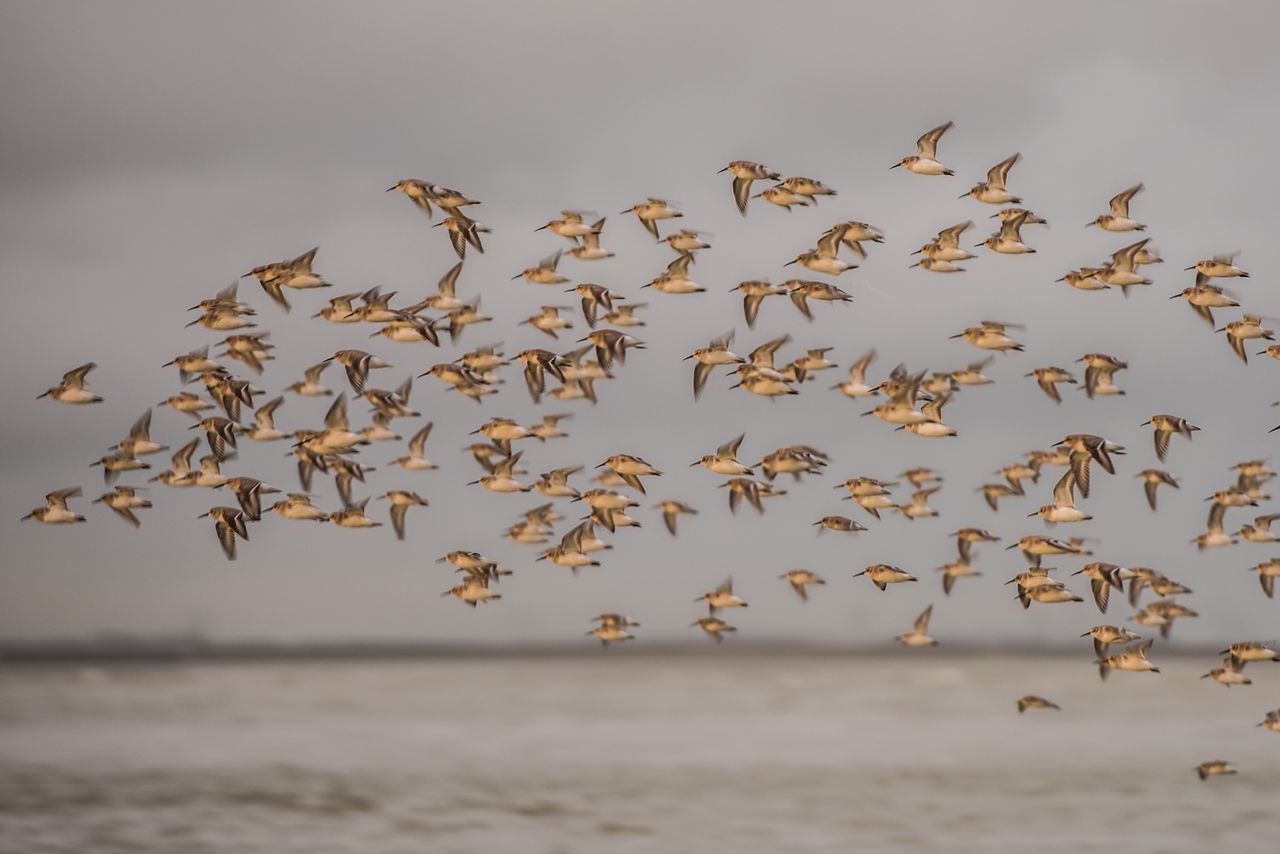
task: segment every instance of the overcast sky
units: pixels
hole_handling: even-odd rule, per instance
[[[0,636],[26,638],[202,630],[218,637],[575,641],[599,610],[625,611],[643,622],[642,638],[697,640],[693,599],[731,573],[752,608],[729,617],[746,637],[877,644],[904,629],[927,603],[936,603],[932,634],[943,640],[1067,640],[1103,620],[1091,604],[1019,608],[1002,582],[1022,568],[1015,552],[986,546],[975,563],[985,574],[943,599],[934,568],[952,559],[955,528],[984,525],[1010,542],[1028,532],[1091,536],[1098,560],[1155,567],[1196,589],[1187,602],[1203,616],[1179,623],[1174,638],[1194,642],[1274,636],[1280,603],[1265,601],[1248,567],[1280,551],[1248,543],[1200,554],[1187,542],[1204,528],[1208,494],[1231,483],[1234,461],[1273,455],[1280,363],[1257,357],[1246,369],[1173,292],[1190,284],[1195,259],[1236,250],[1253,279],[1229,284],[1249,310],[1278,315],[1274,223],[1278,11],[1273,4],[1141,3],[1029,7],[1021,3],[793,4],[514,3],[7,4],[0,29],[0,278],[4,283],[0,370],[7,396],[0,428]],[[517,321],[569,295],[509,277],[566,243],[534,228],[570,206],[600,211],[613,260],[562,263],[562,272],[648,302],[643,349],[600,391],[600,406],[531,402],[514,367],[502,391],[480,406],[420,379],[412,403],[435,423],[427,453],[441,468],[412,475],[384,465],[404,451],[387,442],[360,454],[379,469],[357,495],[410,487],[434,502],[411,513],[409,539],[265,517],[229,564],[200,513],[232,496],[156,486],[138,532],[88,500],[103,492],[96,461],[146,408],[180,389],[167,359],[224,335],[184,327],[188,308],[251,267],[320,246],[316,267],[337,290],[296,294],[288,317],[250,279],[240,289],[280,350],[259,383],[272,396],[339,347],[365,347],[395,365],[370,384],[388,387],[479,344],[502,340],[506,352],[558,344]],[[570,439],[524,446],[530,475],[627,451],[662,467],[637,515],[645,527],[619,532],[602,566],[574,577],[499,534],[542,496],[495,495],[476,488],[466,434],[492,415],[530,421],[565,410]],[[417,301],[455,261],[444,235],[387,186],[412,175],[483,199],[475,214],[492,229],[484,255],[470,254],[458,288],[496,321],[466,331],[458,348],[369,341],[370,327],[335,327],[308,318],[330,294],[378,286]],[[995,359],[992,386],[964,389],[945,411],[960,438],[926,441],[857,415],[869,407],[828,390],[861,351],[879,348],[873,381],[902,360],[915,369],[953,370],[984,355],[949,336],[986,317],[1025,322],[1026,352]],[[1049,530],[1026,514],[1048,500],[1055,473],[993,515],[973,489],[1025,452],[1077,431],[1103,434],[1129,447],[1115,477],[1095,474],[1089,523]],[[734,285],[745,278],[789,278],[782,266],[834,222],[854,218],[882,226],[889,238],[839,284],[855,295],[852,305],[817,304],[808,324],[782,299],[767,302],[755,331],[746,330]],[[980,256],[956,277],[908,270],[909,252],[952,223],[974,218],[978,243],[995,208],[955,198],[1015,150],[1010,187],[1053,226],[1023,232],[1035,256]],[[735,326],[739,353],[783,332],[796,337],[782,359],[825,345],[841,367],[778,403],[731,390],[719,375],[695,405],[686,353]],[[829,475],[786,487],[764,515],[730,515],[720,477],[687,464],[742,431],[747,463],[784,444],[809,443],[831,454]],[[1150,269],[1156,285],[1130,294],[1078,292],[1052,281],[1072,267],[1099,262],[1130,238],[1083,228],[1121,188],[1146,183],[1132,210],[1168,263]],[[709,293],[682,297],[640,290],[672,257],[621,210],[650,195],[671,198],[714,243],[692,270]],[[831,488],[854,474],[890,478],[913,464],[933,466],[946,477],[935,520],[871,519]],[[757,201],[739,218],[722,165],[736,158],[823,180],[841,195],[790,214]],[[1090,401],[1071,389],[1057,408],[1023,374],[1098,350],[1127,360],[1126,397]],[[434,558],[453,548],[482,551],[517,571],[500,585],[503,601],[473,610],[437,596],[455,580]],[[1203,428],[1191,443],[1175,437],[1166,468],[1184,480],[1151,514],[1135,472],[1157,464],[1144,420],[1157,411],[1185,416]],[[297,489],[287,444],[244,443],[226,470]],[[954,119],[939,151],[955,178],[927,178],[888,170],[926,128]],[[52,489],[81,483],[87,525],[54,528],[17,520]],[[93,359],[101,407],[71,407],[34,399],[64,371]],[[852,574],[873,561],[898,564],[922,580],[884,593]],[[327,401],[288,396],[277,417],[284,429],[319,425]],[[666,497],[698,507],[673,541],[650,505]],[[776,576],[798,566],[829,580],[804,606]],[[152,435],[176,448],[190,437],[186,415],[158,409]],[[853,515],[869,532],[816,537],[810,522],[831,512]],[[317,480],[318,505],[337,509],[332,482]],[[1105,622],[1123,622],[1133,610],[1115,599]],[[1064,577],[1083,561],[1057,560]],[[1233,530],[1252,514],[1230,511]],[[420,422],[395,422],[407,438]]]

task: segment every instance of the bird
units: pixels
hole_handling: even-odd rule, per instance
[[[928,131],[919,138],[916,143],[917,154],[903,158],[889,169],[901,167],[913,173],[924,175],[954,175],[954,171],[944,166],[936,159],[938,143],[943,134],[953,126],[953,122],[949,121]]]
[[[1211,760],[1201,763],[1194,769],[1201,780],[1204,781],[1211,777],[1237,774],[1239,770],[1230,763],[1224,760]]]
[[[717,611],[732,608],[748,607],[748,603],[735,594],[733,590],[733,580],[731,576],[715,588],[694,600],[694,602],[705,602],[712,617]]]
[[[1059,367],[1050,366],[1036,369],[1025,375],[1029,377],[1034,377],[1038,386],[1056,404],[1061,404],[1062,399],[1056,385],[1061,383],[1076,384],[1076,379],[1067,371]]]
[[[932,603],[915,619],[912,630],[898,635],[896,639],[904,645],[913,647],[922,646],[938,646],[938,641],[928,635],[928,627],[933,609]]]
[[[730,172],[733,177],[732,191],[735,203],[741,215],[745,218],[752,185],[756,180],[769,180],[778,181],[781,177],[780,173],[772,171],[762,164],[752,161],[739,160],[731,162],[717,173]]]
[[[986,180],[977,184],[959,198],[972,197],[977,201],[989,204],[1001,205],[1008,204],[1020,204],[1023,200],[1006,191],[1006,183],[1009,171],[1021,158],[1020,153],[1016,153],[994,165],[988,172]]]
[[[722,642],[724,633],[729,632],[736,632],[737,628],[728,624],[722,619],[712,616],[706,616],[698,619],[690,625],[701,629],[718,643]]]
[[[1145,188],[1141,182],[1119,193],[1110,199],[1108,206],[1109,210],[1107,214],[1100,215],[1090,222],[1086,223],[1086,227],[1095,226],[1110,232],[1144,231],[1146,226],[1130,218],[1129,213],[1130,202],[1137,193],[1141,192]]]
[[[779,576],[780,579],[786,580],[800,600],[804,603],[808,601],[807,587],[814,585],[826,585],[825,581],[816,574],[806,569],[791,569]]]
[[[215,532],[221,547],[227,560],[235,560],[237,556],[237,538],[248,541],[249,537],[246,522],[246,515],[241,509],[224,506],[214,506],[198,518],[209,518],[215,521]]]
[[[57,402],[75,405],[94,404],[103,402],[104,398],[86,390],[86,378],[89,373],[97,368],[96,363],[90,362],[71,370],[64,374],[62,380],[58,385],[51,387],[37,397],[37,399],[48,398]]]
[[[267,295],[287,312],[291,307],[283,292],[283,288],[298,289],[310,289],[332,287],[331,283],[325,281],[322,276],[313,273],[312,266],[319,247],[315,247],[292,259],[259,266],[252,269],[240,278],[256,278]]]
[[[405,540],[405,519],[408,509],[413,506],[429,506],[429,501],[421,497],[415,492],[404,490],[392,490],[382,494],[381,498],[388,501],[391,505],[390,516],[397,539]]]
[[[673,538],[677,534],[677,520],[680,515],[696,515],[698,511],[681,502],[672,500],[665,500],[655,506],[662,511],[664,525]]]
[[[1157,510],[1157,491],[1160,485],[1167,485],[1175,489],[1180,488],[1178,480],[1167,472],[1155,469],[1145,469],[1136,476],[1142,478],[1147,502],[1153,512]]]
[[[1097,662],[1101,679],[1105,681],[1110,672],[1114,670],[1137,672],[1148,672],[1159,673],[1160,669],[1150,662],[1147,657],[1153,642],[1149,639],[1126,649],[1120,653],[1108,656],[1104,658],[1100,656]]]
[[[662,199],[651,197],[642,202],[637,204],[628,209],[621,212],[621,214],[634,214],[643,226],[656,241],[660,238],[657,222],[662,220],[683,217],[683,213],[673,208],[670,203]]]
[[[1140,426],[1152,426],[1154,433],[1154,445],[1157,458],[1162,462],[1166,459],[1170,439],[1174,434],[1186,436],[1189,440],[1193,433],[1201,429],[1183,418],[1176,416],[1164,414],[1154,415]]]
[[[22,517],[21,522],[30,519],[46,524],[71,524],[85,522],[85,517],[70,511],[68,504],[68,499],[82,496],[82,491],[80,487],[72,487],[52,491],[45,496],[45,506],[31,510],[28,514]]]
[[[1035,695],[1024,695],[1015,702],[1019,713],[1024,713],[1028,709],[1047,709],[1060,710],[1061,706],[1045,698]]]
[[[889,584],[893,584],[918,581],[918,579],[898,567],[885,564],[874,564],[855,574],[854,577],[865,576],[882,591],[886,591]]]

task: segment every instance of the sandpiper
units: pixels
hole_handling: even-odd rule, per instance
[[[1179,485],[1177,479],[1167,472],[1154,469],[1145,469],[1136,476],[1142,478],[1147,501],[1152,511],[1157,510],[1157,491],[1160,485],[1167,485],[1177,489]]]
[[[786,580],[799,598],[804,602],[808,601],[807,587],[813,585],[826,585],[825,580],[807,569],[792,569],[779,576],[780,579]]]
[[[718,611],[730,608],[748,607],[748,603],[735,594],[733,590],[733,578],[729,577],[714,589],[692,601],[697,602],[705,602],[712,616]]]
[[[1026,215],[1020,215],[1001,222],[999,231],[975,246],[983,246],[999,254],[1033,254],[1037,251],[1023,242],[1020,231],[1026,220]]]
[[[724,620],[711,616],[697,619],[691,626],[700,628],[719,643],[723,640],[723,634],[726,632],[736,632],[738,628],[727,624]]]
[[[1224,760],[1211,760],[1199,764],[1195,769],[1200,779],[1203,781],[1215,776],[1230,775],[1238,774],[1238,770],[1228,762]]]
[[[272,263],[254,268],[241,278],[252,277],[257,279],[266,293],[278,304],[288,312],[290,305],[283,293],[283,288],[302,289],[322,288],[332,286],[321,277],[313,272],[312,266],[319,247],[315,247],[299,256],[290,260]]]
[[[86,521],[84,516],[72,512],[68,506],[68,499],[81,496],[82,492],[80,487],[73,487],[53,491],[45,496],[45,506],[34,509],[21,518],[21,522],[30,519],[46,524],[72,524]]]
[[[1194,270],[1207,278],[1218,278],[1249,277],[1249,273],[1235,265],[1235,254],[1229,255],[1220,255],[1198,261],[1184,270],[1189,271]]]
[[[732,190],[735,203],[741,215],[745,216],[750,195],[751,186],[755,180],[770,180],[777,181],[781,178],[780,174],[769,169],[762,164],[751,161],[740,160],[732,161],[718,173],[730,172],[733,176]]]
[[[657,222],[661,220],[684,217],[682,213],[674,209],[670,203],[662,199],[651,197],[620,213],[624,215],[630,213],[635,215],[643,226],[656,240],[660,239]]]
[[[1160,669],[1150,662],[1147,657],[1153,641],[1148,639],[1126,649],[1118,654],[1099,659],[1096,663],[1099,667],[1100,678],[1105,681],[1111,670],[1119,670],[1135,672],[1148,672],[1159,673]]]
[[[1038,386],[1052,400],[1057,404],[1061,404],[1061,396],[1057,388],[1057,384],[1062,383],[1076,384],[1077,382],[1073,375],[1064,369],[1059,367],[1050,366],[1036,369],[1025,375],[1029,377],[1034,377]]]
[[[236,542],[238,538],[248,541],[249,537],[246,524],[246,517],[242,509],[223,506],[216,506],[197,518],[211,518],[215,523],[215,532],[225,556],[229,560],[235,560],[237,555]]]
[[[403,490],[391,490],[379,497],[390,502],[390,516],[397,539],[405,540],[405,519],[407,511],[411,506],[429,506],[429,501],[421,497],[415,492]]]
[[[1090,222],[1086,223],[1086,227],[1095,226],[1109,232],[1142,231],[1147,227],[1129,217],[1129,205],[1134,196],[1144,189],[1144,185],[1139,183],[1123,191],[1111,198],[1108,204],[1109,210],[1107,214],[1101,215]]]
[[[1142,638],[1139,636],[1121,627],[1105,624],[1095,626],[1079,637],[1092,637],[1096,656],[1100,659],[1104,657],[1107,650],[1111,645],[1119,644],[1123,645]]]
[[[917,581],[918,579],[898,567],[885,564],[875,564],[867,567],[860,572],[855,573],[853,577],[866,576],[882,591],[887,590],[887,585],[892,584]]]
[[[1163,414],[1154,415],[1140,426],[1151,426],[1154,431],[1154,444],[1156,455],[1162,462],[1166,459],[1170,438],[1176,434],[1185,436],[1190,440],[1192,433],[1201,430],[1183,418],[1176,416]]]
[[[90,362],[76,368],[64,374],[61,382],[38,395],[37,399],[48,398],[57,402],[71,404],[86,404],[99,403],[103,401],[102,397],[88,392],[85,387],[86,375],[97,367],[96,363]]]
[[[1035,695],[1025,695],[1016,701],[1016,705],[1019,713],[1024,713],[1028,709],[1047,709],[1060,710],[1061,706],[1045,698]]]
[[[947,168],[936,159],[936,151],[938,142],[943,134],[954,125],[953,121],[948,122],[928,131],[918,139],[916,143],[917,153],[903,158],[889,169],[901,167],[913,173],[924,175],[954,175],[953,170]]]
[[[915,619],[912,630],[898,635],[896,639],[904,645],[913,647],[922,646],[936,646],[939,642],[928,635],[928,627],[933,608],[932,603]]]
[[[731,290],[741,292],[743,296],[744,313],[748,328],[754,328],[761,304],[767,296],[784,295],[788,293],[786,288],[772,284],[766,280],[748,280],[741,282]]]
[[[558,264],[562,253],[558,250],[540,261],[537,265],[526,268],[512,278],[512,280],[523,278],[534,284],[546,284],[550,285],[566,283],[569,279],[561,275],[557,271]]]
[[[1020,160],[1020,153],[1016,153],[996,164],[989,170],[985,181],[977,184],[959,198],[971,197],[980,202],[999,205],[1008,204],[1020,204],[1022,200],[1007,191],[1006,186],[1007,177],[1010,169]]]
[[[656,505],[662,512],[664,525],[672,536],[677,536],[677,519],[681,514],[696,515],[698,511],[681,502],[672,500],[665,500]]]

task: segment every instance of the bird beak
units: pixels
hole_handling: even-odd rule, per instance
[[[728,171],[728,167],[727,166],[725,167],[720,170],[715,174],[721,174]]]
[[[396,190],[397,188],[393,186],[389,188],[384,192],[391,192]]]
[[[971,192],[965,192],[967,193],[961,195],[957,198],[962,199],[963,199],[971,195]]]
[[[1183,271],[1190,271],[1195,270],[1195,266],[1193,265],[1183,269],[1185,270]]]
[[[896,163],[889,167],[890,170],[897,168],[901,166],[901,163]]]

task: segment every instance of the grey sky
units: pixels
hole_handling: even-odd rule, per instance
[[[1078,4],[1059,10],[1015,4],[914,3],[909,15],[889,4],[220,4],[199,9],[161,4],[7,4],[0,29],[0,276],[6,293],[0,369],[8,399],[0,425],[0,635],[14,637],[203,628],[221,637],[419,637],[430,640],[575,639],[598,610],[623,610],[644,622],[643,638],[693,638],[694,598],[730,573],[752,608],[732,618],[744,637],[876,642],[902,630],[931,601],[937,638],[1071,638],[1100,620],[1092,604],[1019,609],[1002,582],[1021,567],[1011,552],[987,546],[976,563],[987,574],[943,600],[934,569],[954,554],[948,531],[980,524],[1011,540],[1046,528],[1025,515],[1047,500],[1052,478],[994,516],[972,491],[998,467],[1071,431],[1102,433],[1130,447],[1115,476],[1098,475],[1086,507],[1097,521],[1053,532],[1094,536],[1097,559],[1154,566],[1193,587],[1201,619],[1180,623],[1174,635],[1192,641],[1275,633],[1277,604],[1263,599],[1249,567],[1274,551],[1250,544],[1198,554],[1187,542],[1203,529],[1207,494],[1228,484],[1235,460],[1272,454],[1276,363],[1255,358],[1246,370],[1173,293],[1191,282],[1183,266],[1234,249],[1254,277],[1234,288],[1249,310],[1280,315],[1271,280],[1280,258],[1273,232],[1276,56],[1270,38],[1280,18],[1272,4]],[[87,501],[102,492],[96,460],[145,408],[179,389],[165,360],[223,336],[184,328],[186,308],[252,266],[320,246],[316,268],[342,290],[299,294],[287,318],[250,279],[241,290],[280,349],[260,383],[271,395],[340,346],[368,347],[396,366],[374,376],[384,388],[481,343],[503,340],[507,354],[550,340],[515,322],[568,295],[508,278],[564,243],[534,229],[566,206],[608,214],[604,242],[618,257],[600,263],[562,262],[565,273],[649,302],[641,350],[601,393],[601,405],[532,405],[514,368],[502,392],[480,407],[421,379],[412,401],[436,425],[427,452],[442,468],[420,475],[380,470],[358,494],[413,487],[434,504],[411,515],[409,538],[264,518],[236,563],[226,563],[201,512],[231,496],[156,488],[139,532]],[[993,386],[963,390],[946,412],[960,439],[925,441],[856,415],[868,407],[828,391],[837,371],[778,403],[731,391],[719,377],[695,406],[684,354],[734,326],[739,353],[786,331],[802,346],[831,346],[842,367],[871,345],[880,349],[875,379],[901,360],[915,368],[956,369],[983,354],[947,336],[986,316],[1026,323],[1026,352],[996,359]],[[602,566],[576,577],[497,535],[542,496],[501,496],[461,486],[475,476],[465,434],[493,414],[529,420],[571,410],[570,439],[525,448],[531,473],[630,451],[668,472],[651,483],[640,530],[620,531]],[[498,320],[467,331],[459,348],[369,342],[368,331],[307,320],[330,293],[380,286],[417,300],[455,260],[443,236],[387,185],[413,175],[483,199],[476,215],[493,229],[485,254],[469,256],[459,288]],[[755,332],[746,330],[733,286],[743,278],[788,278],[782,266],[835,220],[873,221],[890,237],[838,283],[856,296],[851,306],[817,305],[808,324],[783,300],[767,302]],[[977,243],[994,208],[955,198],[1012,151],[1023,152],[1009,183],[1053,228],[1025,232],[1036,256],[976,258],[959,277],[908,271],[908,253],[943,227],[973,217]],[[749,461],[783,444],[807,442],[831,453],[830,475],[795,485],[761,517],[729,514],[719,477],[686,464],[744,430]],[[1052,280],[1125,244],[1126,237],[1082,228],[1115,192],[1141,179],[1148,186],[1133,208],[1167,261],[1132,298],[1074,291]],[[622,209],[650,194],[679,200],[686,224],[714,235],[693,273],[711,292],[685,298],[639,290],[671,260]],[[934,466],[947,478],[932,521],[870,520],[831,488],[849,475],[892,476],[913,464]],[[791,215],[757,201],[744,221],[733,208],[724,162],[741,157],[826,181],[840,196]],[[1089,401],[1072,391],[1057,409],[1022,374],[1100,350],[1129,360],[1123,399]],[[516,570],[498,603],[473,611],[437,595],[454,581],[433,559],[453,547],[484,551]],[[1143,421],[1155,411],[1184,415],[1203,428],[1191,444],[1175,437],[1167,468],[1185,480],[1151,515],[1133,474],[1156,463]],[[88,524],[60,530],[17,521],[49,489],[82,483]],[[954,119],[940,152],[955,178],[924,178],[887,170],[926,128]],[[105,406],[75,409],[33,399],[65,370],[91,359]],[[246,443],[228,470],[297,488],[286,445]],[[851,573],[880,560],[919,574],[922,583],[882,593]],[[649,505],[670,496],[699,508],[673,542]],[[804,607],[775,576],[801,565],[829,581]],[[288,397],[277,418],[286,429],[319,424],[326,402]],[[844,511],[870,526],[864,535],[814,537],[811,520]],[[162,409],[152,435],[177,447],[190,421]],[[382,469],[400,447],[378,444],[361,457]],[[331,482],[319,480],[320,506],[337,505]],[[1131,611],[1118,601],[1106,621],[1122,622]]]

